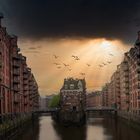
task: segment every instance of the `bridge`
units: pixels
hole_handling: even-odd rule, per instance
[[[85,112],[91,112],[89,111],[96,112],[102,112],[100,111],[105,112],[111,112],[115,111],[113,112],[117,111],[117,109],[110,107],[87,107],[85,110]],[[61,109],[59,108],[49,108],[51,109],[41,110],[36,111],[36,113],[50,113],[57,112]]]
[[[110,107],[87,107],[86,109],[86,113],[87,117],[96,117],[94,118],[98,117],[96,118],[101,117],[108,117],[110,115],[117,116],[117,109]]]
[[[118,110],[112,107],[88,107],[87,106],[86,111],[106,111],[107,112],[116,111]]]
[[[52,113],[57,112],[61,109],[57,108],[52,108],[44,110],[39,110],[32,113],[40,113],[38,114],[45,113]]]

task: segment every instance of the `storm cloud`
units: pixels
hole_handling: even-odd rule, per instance
[[[0,0],[0,9],[5,15],[8,25],[10,29],[9,30],[23,37],[32,38],[32,39],[51,38],[75,37],[79,37],[90,38],[88,37],[96,38],[103,37],[109,39],[119,39],[128,43],[132,41],[136,38],[136,33],[140,28],[140,4],[139,0]]]

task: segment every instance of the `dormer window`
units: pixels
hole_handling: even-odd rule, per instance
[[[83,89],[83,86],[81,81],[79,81],[78,86],[79,89]]]
[[[66,88],[64,89],[68,89],[68,87],[66,83],[64,87]]]
[[[70,84],[70,89],[74,89],[74,84]]]

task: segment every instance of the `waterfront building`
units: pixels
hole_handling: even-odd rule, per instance
[[[138,33],[138,38],[135,43],[134,47],[132,47],[129,51],[124,54],[124,58],[120,65],[117,66],[117,69],[113,74],[110,82],[106,88],[108,98],[108,106],[111,107],[116,106],[119,114],[120,112],[122,116],[122,114],[126,117],[124,118],[131,117],[131,119],[133,119],[138,117],[140,113],[140,30]],[[103,100],[105,100],[106,96],[104,96],[104,89],[102,90],[103,94]]]
[[[10,61],[11,61],[9,57],[10,53],[10,37],[7,32],[5,27],[2,27],[1,22],[2,17],[3,19],[3,15],[0,15],[0,112],[1,118],[7,114],[8,115],[12,111],[11,104],[12,103],[11,100],[12,96],[10,92],[10,68],[11,70],[10,65]]]
[[[84,109],[86,105],[86,84],[85,79],[80,79],[66,78],[68,79],[64,79],[64,83],[60,91],[61,107],[64,110],[73,110],[77,111],[80,110],[84,110]]]
[[[14,35],[9,35],[6,30],[6,28],[1,25],[1,20],[3,17],[1,13],[0,16],[0,123],[7,120],[11,119],[11,120],[24,115],[28,115],[37,110],[39,106],[38,102],[39,98],[38,86],[33,74],[30,68],[28,68],[26,61],[26,57],[21,54],[18,46],[17,43],[18,38]]]
[[[87,104],[86,102],[87,106],[88,107],[99,107],[99,108],[103,106],[102,97],[102,92],[100,91],[94,91],[94,92],[87,94],[86,98]]]
[[[70,78],[66,78],[65,80],[64,78],[64,83],[61,89],[60,90],[60,107],[59,120],[63,122],[67,122],[78,123],[84,122],[85,118],[86,100],[86,84],[85,79],[78,79]]]
[[[129,110],[129,105],[130,107],[129,102],[129,68],[127,60],[123,59],[125,60],[120,64],[120,110],[126,112],[130,111]]]
[[[102,106],[107,107],[108,107],[108,91],[109,93],[108,89],[109,83],[106,83],[105,86],[103,86],[101,93],[102,91]]]

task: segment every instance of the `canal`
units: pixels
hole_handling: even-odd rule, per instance
[[[24,134],[22,134],[15,139],[18,140],[140,140],[140,132],[135,130],[124,123],[110,118],[103,119],[101,118],[88,118],[86,125],[79,127],[74,126],[69,127],[65,127],[58,124],[53,121],[50,116],[41,116],[24,131]]]

